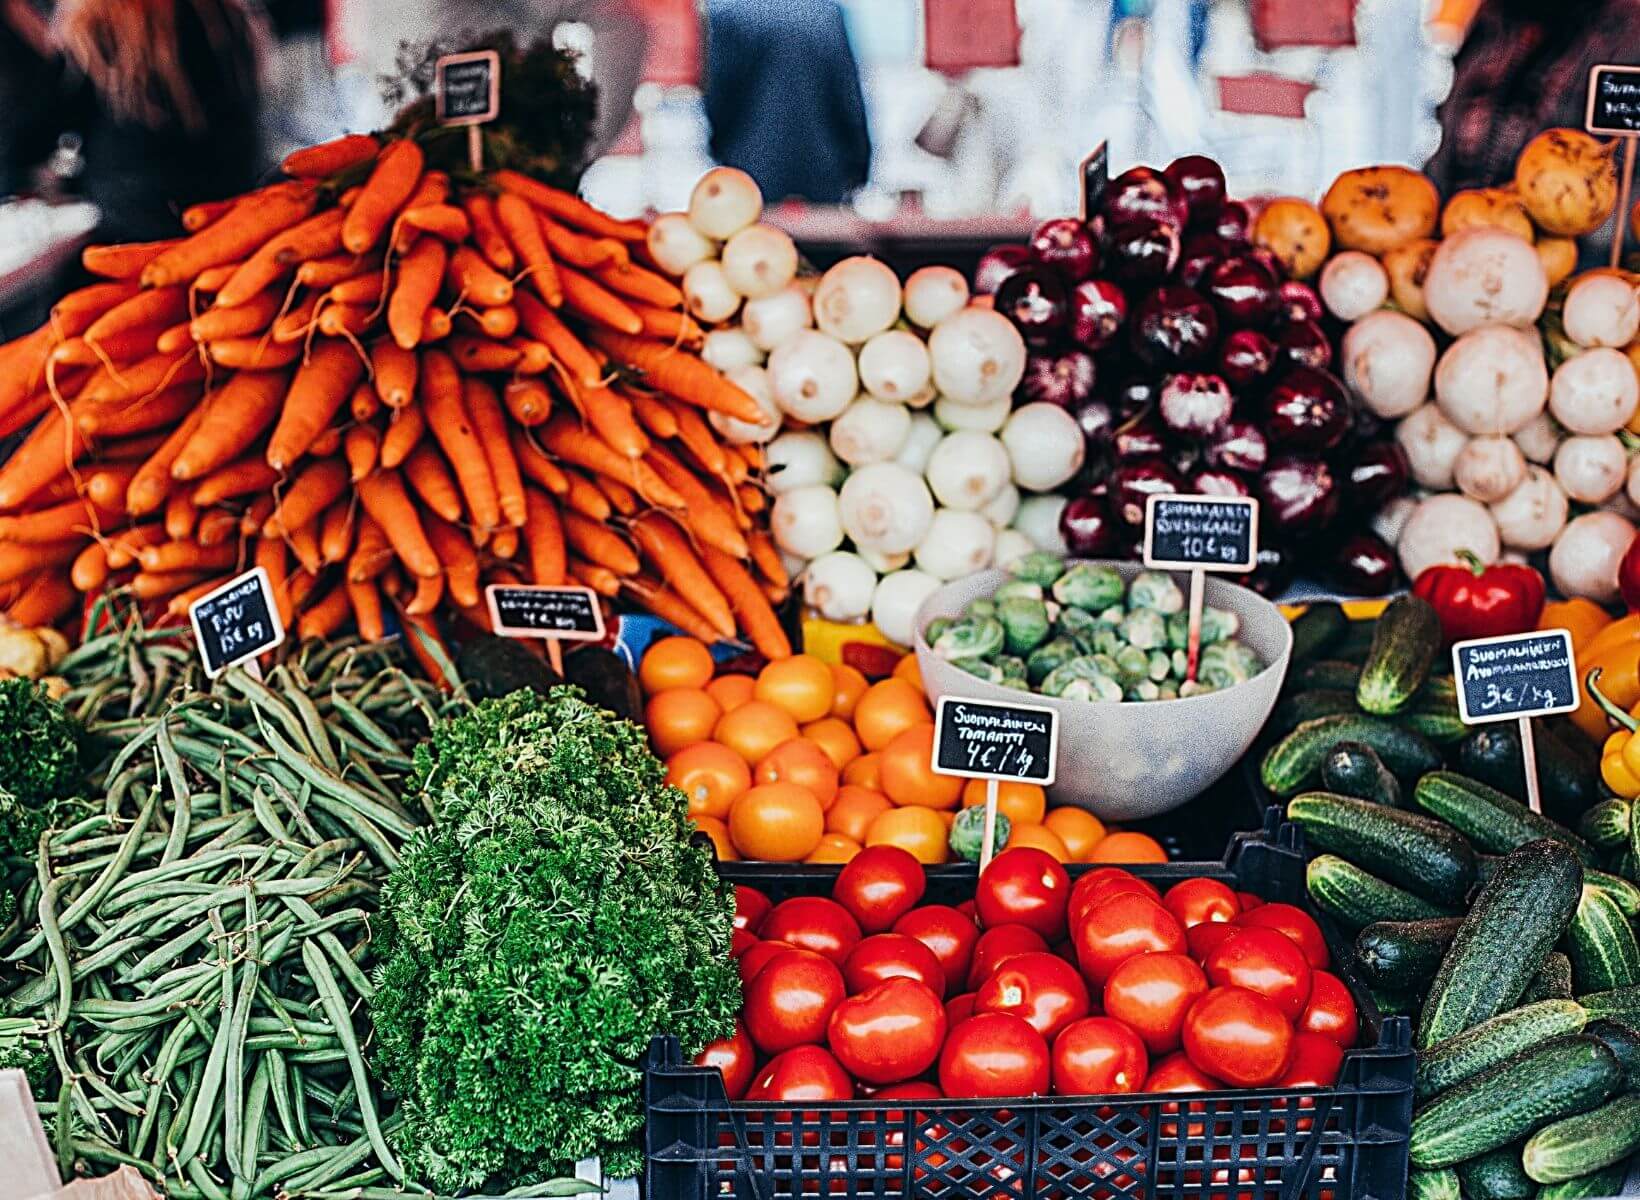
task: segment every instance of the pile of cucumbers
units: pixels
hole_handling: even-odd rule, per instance
[[[1417,1200],[1544,1200],[1618,1195],[1629,1158],[1640,1150],[1640,910],[1637,825],[1626,802],[1601,799],[1597,775],[1569,783],[1563,774],[1586,761],[1580,747],[1540,726],[1534,739],[1546,801],[1553,780],[1557,820],[1521,803],[1518,754],[1495,753],[1492,772],[1471,769],[1476,737],[1460,725],[1434,612],[1423,600],[1408,596],[1392,603],[1367,633],[1314,608],[1295,624],[1308,660],[1294,674],[1311,685],[1289,695],[1281,711],[1302,717],[1266,752],[1261,776],[1315,852],[1306,877],[1315,905],[1355,934],[1355,968],[1383,1012],[1409,1015],[1414,1024],[1417,1067],[1409,1194]],[[1343,705],[1333,692],[1349,697],[1355,709],[1310,715],[1304,706]],[[1318,680],[1343,682],[1351,668],[1355,689],[1317,687]],[[1454,729],[1440,724],[1447,703]]]

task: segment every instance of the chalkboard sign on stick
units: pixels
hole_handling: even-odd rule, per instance
[[[1541,810],[1531,718],[1573,711],[1579,706],[1580,690],[1571,636],[1564,628],[1457,642],[1452,651],[1461,720],[1468,725],[1508,720],[1518,720],[1529,805],[1534,812]]]
[[[1636,156],[1636,144],[1640,137],[1640,66],[1597,64],[1590,70],[1584,128],[1591,134],[1620,136],[1624,143],[1620,192],[1616,211],[1618,215],[1610,253],[1610,265],[1615,268],[1619,265],[1626,240]]]
[[[285,636],[266,570],[257,566],[193,602],[189,608],[189,617],[207,675],[214,678],[230,668],[280,645]]]
[[[1108,141],[1101,141],[1080,163],[1080,176],[1082,184],[1081,216],[1084,222],[1091,220],[1099,214],[1103,196],[1108,187],[1109,179]]]
[[[482,124],[494,120],[499,114],[500,63],[498,51],[486,50],[442,56],[435,62],[435,103],[437,120],[444,125]]]
[[[1153,495],[1147,499],[1143,559],[1149,568],[1240,572],[1252,570],[1257,561],[1257,499],[1198,495]]]
[[[513,585],[491,585],[486,588],[486,599],[494,633],[505,637],[593,641],[602,640],[605,628],[598,596],[591,588],[568,586],[557,587]]]
[[[1003,780],[1047,786],[1055,780],[1058,743],[1058,711],[1043,706],[1000,703],[948,696],[941,698],[937,706],[931,766],[935,773],[986,780],[986,796],[980,865],[982,872],[993,856],[999,783]]]

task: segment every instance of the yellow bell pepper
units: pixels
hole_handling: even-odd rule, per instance
[[[1640,737],[1635,734],[1640,728],[1640,704],[1631,705],[1632,711],[1626,712],[1605,694],[1600,684],[1601,671],[1597,668],[1591,670],[1586,679],[1585,688],[1599,712],[1617,723],[1619,728],[1607,736],[1602,748],[1601,771],[1602,780],[1619,797],[1632,800],[1640,796]]]

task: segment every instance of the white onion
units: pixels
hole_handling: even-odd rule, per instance
[[[998,432],[1006,422],[1013,410],[1012,395],[1003,395],[990,402],[980,405],[960,403],[942,395],[937,398],[932,409],[933,418],[944,428],[950,430],[968,430],[990,433]]]
[[[882,399],[901,403],[926,391],[930,382],[932,369],[926,345],[921,338],[908,331],[891,329],[873,336],[861,349],[858,360],[858,368],[862,385],[874,395]]]
[[[695,264],[685,272],[681,284],[689,312],[704,323],[713,324],[724,322],[731,318],[738,309],[742,299],[729,282],[719,261],[709,259]]]
[[[998,528],[1005,528],[1012,522],[1021,502],[1021,492],[1012,483],[1008,483],[987,503],[978,510]]]
[[[772,508],[770,520],[771,533],[780,548],[801,558],[811,560],[838,547],[843,539],[844,531],[840,518],[839,494],[825,485],[811,485],[786,491],[778,495]]]
[[[1548,547],[1567,521],[1568,499],[1553,475],[1541,466],[1532,465],[1528,469],[1527,476],[1509,496],[1491,506],[1491,512],[1504,543],[1512,548],[1531,551]]]
[[[701,358],[720,372],[727,372],[738,367],[761,364],[765,356],[764,352],[742,329],[730,327],[712,330],[706,334],[701,352]]]
[[[765,449],[765,475],[767,488],[776,495],[801,487],[820,485],[831,487],[841,482],[845,471],[832,453],[825,437],[813,431],[789,431],[778,435]]]
[[[1584,347],[1622,347],[1633,341],[1640,330],[1640,292],[1633,283],[1615,274],[1603,271],[1586,274],[1572,284],[1566,295],[1561,316],[1563,328],[1570,339]]]
[[[696,229],[685,213],[666,213],[656,217],[649,227],[646,237],[646,245],[657,266],[669,275],[680,277],[692,266],[713,256],[716,250],[715,243]]]
[[[976,431],[957,431],[947,435],[934,449],[927,462],[925,473],[930,487],[941,505],[957,509],[976,510],[988,504],[1009,483],[1011,466],[1009,453],[1002,442],[989,434]]]
[[[833,419],[842,413],[858,393],[855,358],[846,345],[823,333],[805,329],[780,344],[771,354],[767,365],[776,401],[784,413],[808,424],[814,424]]]
[[[1026,346],[1016,327],[1005,317],[988,308],[969,306],[937,323],[929,339],[935,385],[944,398],[959,404],[986,405],[1002,397],[1010,397],[1023,375],[1026,361]]]
[[[1548,412],[1544,412],[1511,435],[1529,462],[1546,465],[1552,461],[1560,441],[1561,431]]]
[[[1423,324],[1398,311],[1374,311],[1352,325],[1343,338],[1342,351],[1344,379],[1372,413],[1387,420],[1402,417],[1414,410],[1427,398],[1436,357],[1435,341]]]
[[[1496,227],[1471,226],[1443,240],[1432,254],[1423,285],[1423,296],[1431,318],[1448,333],[1458,335],[1488,324],[1530,327],[1542,312],[1548,293],[1547,276],[1534,246],[1516,235]]]
[[[933,516],[933,500],[923,479],[895,462],[871,463],[854,471],[845,481],[839,494],[839,510],[844,531],[858,545],[890,553],[914,549],[923,540]]]
[[[749,422],[715,411],[708,411],[708,419],[713,428],[730,443],[740,445],[766,443],[779,432],[783,420],[774,399],[767,374],[761,366],[747,364],[725,372],[726,379],[751,395],[764,415],[760,422]]]
[[[930,457],[946,433],[931,415],[923,412],[912,413],[911,427],[902,446],[894,460],[918,474],[924,474]]]
[[[1564,361],[1555,371],[1549,390],[1549,408],[1558,422],[1573,433],[1590,434],[1614,433],[1629,421],[1640,402],[1640,382],[1630,361],[1622,351],[1602,347],[1584,351]]]
[[[1085,454],[1085,440],[1074,417],[1062,407],[1046,402],[1034,402],[1016,409],[1004,425],[1000,437],[1011,461],[1013,481],[1028,491],[1041,492],[1052,490],[1068,480],[1081,468]]]
[[[724,272],[731,286],[745,298],[767,297],[783,289],[794,279],[798,264],[798,254],[794,243],[787,233],[770,225],[758,223],[741,230],[728,240],[722,249],[721,260]]]
[[[881,576],[905,568],[911,562],[911,553],[907,551],[888,553],[875,550],[868,547],[856,547],[856,554]]]
[[[1321,274],[1319,282],[1320,297],[1328,310],[1341,321],[1355,321],[1380,308],[1389,295],[1389,277],[1377,259],[1361,251],[1349,250],[1337,254],[1328,261]]]
[[[757,185],[749,174],[734,167],[718,166],[706,172],[692,190],[688,206],[688,219],[700,233],[723,241],[757,221],[762,212],[763,198]]]
[[[880,261],[866,256],[855,256],[838,262],[824,273],[814,294],[813,307],[817,328],[848,344],[857,345],[892,326],[900,315],[901,291],[898,279],[892,269]]]
[[[1422,487],[1437,491],[1448,491],[1454,486],[1453,467],[1457,457],[1469,440],[1467,435],[1449,420],[1435,403],[1429,403],[1422,406],[1402,420],[1395,430],[1395,439],[1406,455],[1413,480]]]
[[[1487,508],[1476,501],[1457,494],[1445,493],[1427,497],[1409,517],[1402,531],[1397,552],[1407,577],[1414,580],[1430,566],[1458,561],[1458,552],[1465,549],[1485,563],[1494,563],[1501,549],[1497,526]]]
[[[802,330],[813,327],[808,293],[795,281],[771,295],[747,301],[741,311],[740,326],[754,343],[765,352],[770,352]]]
[[[840,622],[861,621],[869,612],[877,581],[877,573],[857,555],[844,551],[834,551],[823,555],[808,564],[803,576],[804,602],[824,619]]]
[[[878,630],[893,643],[908,646],[914,642],[916,614],[927,598],[940,588],[940,581],[920,570],[907,569],[893,572],[879,581],[872,602],[871,617]]]
[[[1395,546],[1399,542],[1401,534],[1409,517],[1417,509],[1419,501],[1412,496],[1402,495],[1393,499],[1383,506],[1370,520],[1370,526],[1373,532],[1391,546]]]
[[[1616,435],[1594,436],[1580,435],[1567,438],[1560,446],[1554,458],[1554,473],[1569,499],[1586,504],[1601,504],[1623,489],[1628,469],[1627,457],[1622,443]]]
[[[1583,514],[1568,523],[1556,539],[1549,555],[1549,569],[1553,584],[1560,593],[1568,597],[1583,596],[1602,604],[1610,604],[1618,599],[1618,567],[1635,535],[1635,527],[1628,519],[1614,512],[1596,511]]]
[[[1063,555],[1069,552],[1060,529],[1060,517],[1069,500],[1064,496],[1048,494],[1029,496],[1023,499],[1011,525],[1027,536],[1036,548]]]
[[[1487,504],[1500,500],[1509,494],[1526,477],[1527,463],[1517,444],[1504,435],[1491,435],[1471,439],[1453,462],[1453,478],[1460,491],[1471,498]]]
[[[867,396],[860,396],[832,423],[829,434],[830,445],[837,457],[851,466],[894,459],[911,429],[911,413],[902,406]]]
[[[905,282],[903,300],[906,315],[912,323],[925,329],[931,328],[966,305],[970,294],[966,279],[959,271],[947,266],[930,266],[917,269]]]
[[[1548,393],[1548,375],[1537,333],[1499,325],[1480,327],[1459,337],[1441,357],[1435,373],[1434,385],[1437,403],[1453,423],[1470,434],[1514,433],[1542,412]]]
[[[927,532],[913,554],[918,568],[942,580],[956,579],[982,571],[990,565],[995,543],[995,528],[982,514],[947,508],[936,510]]]
[[[993,552],[993,567],[1006,568],[1019,558],[1036,549],[1030,538],[1018,530],[1011,528],[1002,528],[997,531],[996,542]]]

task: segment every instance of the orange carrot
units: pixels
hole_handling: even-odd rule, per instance
[[[697,556],[687,537],[670,518],[658,513],[647,513],[634,518],[629,527],[643,553],[658,569],[663,578],[725,638],[733,637],[736,627],[728,599],[718,587]]]
[[[520,468],[509,439],[506,416],[492,388],[484,381],[468,377],[463,381],[465,406],[486,457],[495,486],[501,516],[509,526],[522,526],[527,516]]]
[[[319,639],[332,637],[340,629],[352,610],[349,594],[344,584],[338,582],[318,601],[308,604],[298,620],[297,629],[299,637],[305,640],[312,638]]]
[[[290,575],[287,581],[287,589],[292,613],[300,612],[305,606],[317,583],[317,573],[304,567]]]
[[[544,343],[524,337],[513,337],[508,344],[519,351],[522,356],[515,369],[517,373],[527,375],[539,375],[548,370],[555,362],[550,348]]]
[[[405,138],[390,143],[380,154],[370,175],[357,198],[347,211],[342,230],[342,245],[354,254],[363,254],[379,240],[396,214],[413,193],[422,175],[424,156],[416,141]]]
[[[192,534],[199,512],[185,491],[175,490],[167,498],[163,519],[168,538],[178,541],[188,539]]]
[[[347,462],[350,481],[356,482],[370,473],[375,467],[378,456],[380,440],[377,430],[370,424],[356,424],[349,428],[343,437],[343,451]]]
[[[566,561],[565,533],[557,507],[547,495],[534,488],[526,488],[527,514],[525,530],[531,566],[531,578],[536,585],[549,586],[561,584],[564,580]]]
[[[348,134],[323,143],[294,151],[283,160],[280,167],[286,175],[298,178],[321,179],[374,160],[379,152],[379,144],[374,137],[366,134]]]
[[[112,536],[107,543],[108,566],[112,570],[122,570],[135,564],[139,552],[142,547],[159,543],[165,540],[163,524],[156,522],[147,525],[130,527]]]
[[[429,310],[437,296],[449,255],[444,243],[436,239],[423,239],[400,262],[397,280],[389,301],[387,315],[388,327],[397,346],[406,351],[413,349],[421,340],[423,324]]]
[[[87,541],[83,536],[46,543],[26,543],[20,542],[0,543],[0,583],[8,583],[28,578],[40,571],[69,564],[78,556]]]
[[[83,434],[66,422],[61,409],[51,408],[0,469],[0,509],[14,509],[50,481],[67,472],[70,465],[89,445]]]
[[[582,408],[587,421],[606,445],[623,457],[637,460],[649,449],[650,441],[636,421],[630,403],[617,392],[607,387],[583,389],[581,393]]]
[[[158,572],[141,571],[133,577],[129,585],[132,593],[138,600],[149,601],[164,599],[186,589],[190,589],[210,577],[210,573],[197,571]]]
[[[392,253],[402,255],[408,252],[420,237],[421,230],[404,219],[405,214],[414,209],[442,205],[448,199],[450,182],[447,173],[437,170],[431,170],[424,173],[409,197],[401,207],[399,215],[393,222],[390,243]]]
[[[306,573],[316,575],[323,565],[322,558],[318,543],[318,519],[316,516],[311,522],[289,529],[282,534],[291,551]],[[294,608],[301,606],[293,587],[292,603]]]
[[[347,576],[351,581],[360,582],[372,579],[393,562],[395,553],[384,530],[367,509],[358,519],[358,532],[354,548],[348,562]]]
[[[672,409],[661,399],[649,393],[634,388],[623,392],[631,403],[635,415],[644,428],[658,438],[669,439],[677,436],[679,427]]]
[[[142,548],[137,561],[143,571],[155,573],[186,571],[222,571],[238,564],[238,547],[233,545],[223,545],[207,548],[190,539],[178,541],[174,540]]]
[[[515,303],[519,312],[521,324],[530,337],[546,344],[579,386],[597,386],[602,382],[604,373],[597,360],[569,328],[550,309],[529,294],[519,294]]]
[[[432,613],[438,606],[444,590],[445,578],[442,574],[417,577],[414,595],[405,603],[404,610],[407,615],[416,616]]]
[[[566,509],[596,522],[608,522],[613,512],[613,508],[606,496],[584,476],[575,472],[566,472],[569,488],[563,499]]]
[[[646,460],[658,475],[684,498],[685,502],[681,507],[685,509],[690,530],[698,540],[717,547],[734,557],[744,557],[748,549],[743,535],[732,513],[726,510],[699,479],[663,447],[658,445],[651,448]]]
[[[620,593],[620,577],[606,568],[586,562],[578,557],[571,557],[568,564],[568,570],[571,577],[581,585],[590,587],[601,595],[610,598],[616,598]]]
[[[598,437],[579,428],[567,414],[561,414],[547,423],[541,434],[543,446],[559,459],[634,486],[650,503],[670,508],[685,507],[685,497],[675,486],[671,486],[642,460],[631,460],[619,455]]]
[[[196,538],[200,545],[209,547],[224,544],[237,537],[240,519],[237,514],[225,509],[212,509],[201,514],[195,533]]]
[[[426,506],[436,514],[449,521],[460,521],[462,514],[462,504],[460,492],[437,448],[429,442],[423,441],[405,461],[403,468],[405,477]]]
[[[607,527],[574,512],[564,512],[562,516],[566,542],[583,556],[623,575],[629,575],[637,572],[639,564],[637,555],[624,540]]]
[[[596,329],[591,332],[592,340],[623,365],[642,372],[650,385],[680,400],[751,423],[761,423],[766,417],[754,398],[697,357],[683,350],[604,329]]]
[[[191,492],[193,503],[200,507],[210,507],[224,500],[267,492],[278,481],[280,473],[267,465],[260,455],[238,459],[217,469],[200,481]]]
[[[761,489],[749,484],[742,484],[736,490],[736,495],[742,508],[748,513],[755,514],[762,513],[767,506],[767,497]]]
[[[545,454],[524,430],[513,430],[510,440],[522,473],[531,480],[538,483],[554,496],[565,496],[569,489],[569,481],[564,471]]]
[[[104,341],[94,342],[83,337],[68,339],[54,347],[49,357],[53,377],[60,376],[62,367],[73,365],[89,366],[98,363],[131,364],[157,351],[159,336],[165,327],[158,325],[146,325],[111,333]],[[58,392],[63,392],[62,383],[58,382]]]
[[[708,474],[721,477],[727,469],[727,457],[707,424],[698,411],[680,403],[673,403],[671,407],[678,426],[678,436],[683,445]]]
[[[190,333],[189,322],[183,321],[168,327],[159,334],[154,347],[157,352],[170,353],[185,349],[193,340]]]
[[[419,364],[416,354],[389,340],[381,339],[371,345],[371,359],[376,391],[383,404],[392,409],[401,409],[411,402],[415,394]]]
[[[240,532],[243,538],[254,537],[275,508],[275,500],[270,491],[253,497],[240,519]]]
[[[509,304],[514,300],[514,289],[510,280],[498,272],[471,247],[459,246],[450,256],[446,275],[448,286],[467,302],[484,307]]]
[[[17,626],[30,628],[55,625],[79,605],[82,600],[67,572],[56,570],[42,573],[30,581],[22,593],[6,610],[6,617]]]
[[[197,203],[184,210],[180,218],[183,228],[189,232],[196,232],[213,223],[241,202],[244,197],[232,197],[227,199]]]
[[[627,302],[589,276],[565,267],[560,273],[567,307],[598,325],[629,335],[639,335],[643,329],[643,322]]]
[[[254,204],[240,204],[216,222],[159,254],[141,270],[142,284],[151,287],[188,283],[206,268],[243,258],[267,244],[274,236],[297,224],[313,212],[319,195],[312,185],[294,183],[266,188]],[[266,282],[247,290],[246,299],[266,286]]]
[[[323,563],[330,564],[345,561],[353,547],[354,506],[348,499],[340,499],[331,505],[322,515],[319,525],[319,546]]]
[[[678,287],[663,276],[640,266],[628,263],[608,266],[596,272],[596,277],[604,286],[621,295],[662,310],[675,310],[683,305],[684,295]]]
[[[629,261],[629,253],[625,244],[616,239],[592,237],[579,233],[543,216],[539,222],[550,250],[568,265],[583,269],[596,269]]]
[[[419,231],[428,233],[447,242],[457,243],[465,241],[470,237],[472,230],[469,218],[461,208],[450,204],[432,204],[406,208],[402,218],[404,224]]]
[[[323,309],[319,314],[317,325],[320,332],[333,337],[358,337],[366,333],[374,322],[377,315],[374,305],[333,304]]]
[[[511,381],[504,390],[504,402],[509,413],[518,424],[528,427],[540,424],[550,416],[552,407],[552,396],[544,384],[532,379]]]
[[[70,570],[70,579],[76,589],[82,593],[97,593],[104,587],[109,575],[106,546],[99,542],[92,542],[85,547],[74,560]]]
[[[217,576],[208,576],[195,584],[171,595],[167,601],[165,610],[168,617],[180,619],[185,618],[189,610],[195,602],[218,588],[230,579],[231,575],[226,574]]]
[[[194,280],[191,286],[195,293],[205,293],[213,295],[218,292],[243,264],[240,260],[205,269]]]
[[[422,674],[443,691],[452,691],[455,685],[449,676],[449,665],[453,658],[439,633],[436,622],[431,615],[411,613],[407,607],[401,605],[400,610],[405,629],[404,642]]]
[[[495,531],[490,540],[488,547],[489,552],[496,558],[509,559],[516,554],[520,540],[518,528],[504,527]]]
[[[788,657],[793,652],[790,640],[764,593],[742,562],[706,545],[702,550],[702,559],[715,582],[728,597],[740,625],[759,653],[772,660]]]
[[[428,309],[419,341],[424,345],[440,341],[448,337],[452,329],[452,321],[447,311],[435,305]]]
[[[499,501],[484,449],[465,409],[460,375],[453,361],[440,351],[430,351],[424,356],[420,398],[429,429],[440,445],[455,472],[473,522],[480,531],[487,532],[500,524]]]
[[[382,409],[381,401],[371,382],[367,380],[356,385],[350,398],[348,410],[355,423],[371,422]]]
[[[781,588],[789,586],[790,578],[779,553],[772,539],[766,530],[756,530],[749,538],[751,560],[761,575],[770,583]]]
[[[139,294],[138,285],[128,280],[87,285],[67,294],[51,308],[49,325],[8,345],[6,351],[41,335],[65,339],[82,335],[104,314],[120,304]]]
[[[282,344],[304,342],[316,326],[321,304],[326,301],[326,294],[314,292],[308,295],[292,308],[277,317],[270,328],[274,342]]]
[[[78,476],[86,498],[101,508],[126,513],[126,494],[130,484],[149,457],[160,445],[156,445],[141,459],[136,461],[102,464]]]
[[[161,241],[88,246],[82,251],[81,262],[87,272],[100,277],[121,280],[136,279],[151,262],[163,253],[180,245],[184,239],[170,239]]]
[[[480,252],[491,265],[504,274],[510,275],[517,269],[517,259],[498,221],[494,201],[489,195],[481,192],[470,192],[461,199],[462,206],[471,223],[474,241]]]
[[[264,338],[221,339],[207,344],[206,352],[214,364],[243,372],[272,372],[295,363],[301,356],[301,346],[295,342],[282,343],[276,339],[271,342]]]
[[[703,344],[704,332],[700,326],[688,313],[681,310],[666,309],[639,302],[630,304],[642,323],[642,334],[647,337],[696,348]]]
[[[556,308],[562,303],[563,295],[560,278],[537,215],[526,200],[512,192],[504,192],[495,202],[496,219],[536,291],[548,305]]]
[[[162,445],[141,467],[131,479],[126,491],[126,508],[133,515],[141,515],[158,510],[170,493],[173,467],[178,457],[202,424],[208,405],[202,404],[187,415]]]
[[[506,191],[519,195],[547,214],[586,232],[632,242],[643,242],[647,233],[647,225],[641,221],[618,221],[571,194],[510,170],[502,170],[493,175],[494,182]]]
[[[267,572],[281,627],[288,630],[291,626],[292,614],[287,566],[287,547],[280,538],[261,538],[256,541],[253,557],[253,565],[261,567]]]
[[[386,286],[382,273],[370,272],[340,282],[332,286],[326,294],[329,302],[347,304],[380,305]]]
[[[203,417],[197,430],[171,466],[171,478],[184,481],[198,479],[236,458],[258,438],[274,420],[289,388],[291,375],[282,371],[240,371],[235,374],[223,388],[211,394],[202,407]]]
[[[49,391],[44,391],[26,401],[9,412],[0,421],[0,438],[8,438],[21,432],[55,407],[56,401]]]
[[[0,517],[0,541],[47,543],[73,537],[89,535],[107,527],[123,514],[123,508],[102,508],[83,499],[76,498],[25,514]]]
[[[316,288],[326,288],[363,273],[378,273],[382,267],[381,254],[358,256],[343,252],[303,261],[297,268],[296,280],[303,285]]]
[[[424,520],[426,532],[442,563],[449,592],[458,605],[469,607],[479,603],[479,561],[470,540],[459,528],[435,516],[430,516]]]
[[[595,475],[591,477],[592,484],[602,493],[616,512],[623,516],[630,517],[638,511],[640,504],[637,494],[623,484],[606,476]]]
[[[508,371],[517,365],[522,356],[522,352],[504,343],[484,337],[457,335],[448,340],[447,352],[466,373],[491,373]]]
[[[153,325],[165,327],[188,316],[188,300],[185,287],[158,287],[144,291],[112,307],[87,328],[84,335],[86,342],[102,343],[117,334]]]
[[[283,298],[275,290],[269,289],[234,307],[212,307],[193,319],[187,328],[194,341],[205,342],[230,337],[241,337],[264,332],[279,313]]]
[[[89,402],[121,400],[149,396],[164,388],[197,382],[204,378],[206,368],[195,353],[185,351],[179,354],[157,354],[130,367],[122,367],[118,373],[105,372],[87,381],[80,393],[80,399]]]
[[[503,340],[513,337],[518,328],[519,320],[516,308],[511,305],[503,305],[479,310],[476,315],[476,323],[483,333],[492,339]]]
[[[327,458],[316,461],[304,469],[277,499],[275,511],[262,526],[261,534],[268,537],[290,533],[312,521],[343,494],[349,482],[347,467],[340,460]]]
[[[382,468],[395,469],[406,460],[419,443],[425,431],[425,420],[420,404],[413,401],[394,412],[382,441],[380,455]]]
[[[374,583],[367,581],[356,582],[349,580],[344,583],[359,635],[365,641],[381,641],[385,635],[385,625],[380,594]]]
[[[306,452],[340,409],[364,375],[365,365],[351,344],[340,340],[320,339],[314,344],[306,361],[299,366],[290,382],[278,420],[270,436],[265,456],[269,466],[285,472]]]
[[[274,283],[288,272],[301,264],[335,254],[340,248],[344,213],[338,209],[328,209],[293,226],[259,246],[218,290],[216,300],[219,306],[231,307],[245,302]]]
[[[652,613],[675,626],[688,635],[710,644],[718,640],[720,636],[717,630],[674,592],[656,580],[647,578],[638,581],[622,579],[621,586]]]

